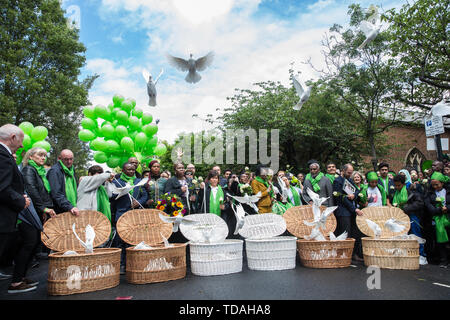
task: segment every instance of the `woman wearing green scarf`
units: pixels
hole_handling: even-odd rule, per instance
[[[53,208],[54,206],[50,194],[50,184],[46,177],[46,171],[44,167],[47,157],[47,151],[41,148],[31,148],[26,154],[23,161],[23,165],[22,174],[24,178],[25,186],[27,193],[30,197],[37,212],[41,219],[41,222],[44,222],[51,217],[55,216],[56,214]]]
[[[212,213],[221,216],[222,210],[226,209],[225,208],[225,198],[224,193],[222,188],[219,184],[219,174],[216,170],[212,170],[208,173],[207,180],[207,184],[202,184],[198,195],[200,203],[200,212],[205,213]]]
[[[394,180],[395,193],[394,193],[392,205],[401,209],[409,216],[411,223],[410,233],[422,238],[422,229],[423,223],[422,223],[424,208],[424,202],[422,196],[418,193],[412,190],[407,190],[406,185],[406,177],[403,175],[396,175],[393,180]],[[424,246],[422,243],[419,248],[420,258],[420,264],[427,264],[426,255],[424,251]]]
[[[282,180],[285,184],[287,189],[288,201],[292,206],[298,206],[302,205],[300,191],[299,189],[291,185],[289,180],[285,175],[282,179]]]
[[[112,190],[110,189],[111,181],[114,177],[114,173],[103,173],[103,168],[97,164],[88,169],[88,176],[82,177],[79,185],[77,191],[78,198],[77,203],[78,210],[92,210],[102,212],[111,222],[111,212],[109,199],[112,195]]]
[[[435,222],[437,247],[438,247],[440,255],[440,267],[447,268],[449,263],[445,246],[449,241],[447,229],[446,228],[450,227],[450,216],[448,210],[448,203],[450,203],[450,188],[448,184],[450,178],[439,172],[434,172],[431,178],[431,186],[432,188],[428,193],[425,199],[425,206]]]

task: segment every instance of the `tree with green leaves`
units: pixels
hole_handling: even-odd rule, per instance
[[[48,128],[50,142],[52,146],[51,155],[48,164],[54,163],[60,151],[67,148],[72,150],[76,156],[75,165],[77,170],[81,170],[90,158],[88,148],[76,138],[82,116],[81,107],[88,104],[88,92],[97,76],[90,76],[83,80],[79,80],[80,70],[85,63],[85,47],[79,40],[79,30],[69,27],[63,11],[58,0],[29,0],[25,1],[1,0],[0,21],[0,123],[12,123],[17,125],[24,121],[29,121],[35,125],[42,125]]]
[[[450,12],[450,0],[420,0],[405,4],[399,10],[393,9],[389,10],[384,16],[389,23],[388,35],[393,56],[400,60],[400,65],[396,70],[402,77],[403,81],[399,83],[396,93],[396,99],[411,106],[416,106],[428,111],[435,104],[442,100],[444,92],[450,92],[450,39],[449,34]]]

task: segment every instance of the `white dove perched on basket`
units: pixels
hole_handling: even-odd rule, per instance
[[[305,102],[309,99],[311,91],[310,87],[306,86],[306,84],[297,77],[299,76],[292,76],[292,79],[295,90],[300,99],[297,104],[292,108],[295,110],[300,110]]]
[[[390,218],[385,223],[385,227],[391,231],[391,232],[396,233],[404,231],[406,232],[405,228],[406,230],[405,222]]]
[[[201,79],[201,75],[196,71],[203,71],[212,64],[214,57],[214,52],[211,51],[206,55],[196,60],[194,59],[192,54],[190,54],[190,58],[187,60],[177,57],[172,56],[169,54],[166,55],[169,63],[174,67],[181,71],[188,71],[187,75],[184,80],[189,83],[198,83]]]
[[[250,195],[246,194],[245,195],[241,197],[240,196],[236,196],[228,195],[231,197],[241,203],[247,204],[253,208],[256,212],[260,212],[258,211],[258,207],[254,204],[259,201],[261,197],[261,192],[258,192],[258,194],[249,196]]]
[[[381,236],[382,230],[380,226],[376,223],[369,219],[365,219],[366,222],[368,226],[374,233],[375,238],[379,238]]]
[[[161,220],[167,223],[173,223],[173,232],[177,232],[179,228],[179,225],[183,223],[184,224],[196,224],[199,222],[193,220],[188,217],[185,217],[180,214],[177,216],[173,217],[165,216],[160,213],[159,212],[159,216]]]
[[[364,20],[360,23],[359,27],[360,31],[361,31],[365,34],[366,38],[363,42],[358,48],[358,49],[362,49],[363,48],[369,43],[375,39],[378,35],[382,26],[380,16],[378,12],[378,8],[374,6],[372,6],[368,9],[374,12],[369,18],[368,20]]]
[[[153,83],[153,79],[150,73],[145,69],[142,69],[142,74],[147,84],[147,91],[149,98],[148,106],[155,106],[157,105],[156,100],[157,93],[156,89],[156,85],[161,76],[164,72],[162,68],[160,73],[156,79]]]
[[[73,223],[72,228],[72,230],[75,236],[79,241],[84,248],[86,253],[93,253],[93,247],[95,236],[95,232],[93,228],[90,224],[87,225],[85,231],[85,241],[82,241],[78,235],[75,230],[75,223]]]

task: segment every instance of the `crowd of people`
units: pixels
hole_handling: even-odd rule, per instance
[[[158,160],[150,161],[147,170],[140,171],[141,166],[137,158],[130,158],[122,167],[119,173],[105,171],[100,165],[93,165],[88,170],[88,176],[76,177],[74,170],[74,153],[66,148],[58,156],[58,161],[50,168],[46,168],[47,152],[42,148],[33,148],[27,151],[21,164],[17,166],[15,158],[16,151],[21,148],[24,135],[21,129],[8,123],[0,128],[0,260],[4,262],[9,256],[14,266],[13,274],[0,273],[0,280],[10,279],[11,283],[7,292],[14,293],[36,290],[38,283],[25,277],[31,266],[36,265],[36,257],[48,254],[49,250],[41,243],[40,232],[44,223],[58,214],[69,212],[77,217],[82,209],[102,212],[110,221],[114,231],[117,220],[128,210],[143,208],[161,209],[161,198],[167,194],[176,196],[180,203],[180,213],[184,215],[199,213],[213,213],[224,219],[229,229],[228,238],[240,238],[234,232],[236,218],[234,213],[236,201],[235,196],[258,195],[259,199],[255,204],[249,203],[242,204],[248,214],[276,213],[281,215],[291,207],[312,204],[308,189],[327,199],[323,204],[328,207],[338,206],[334,213],[337,221],[336,236],[346,232],[349,236],[356,239],[353,260],[357,262],[363,261],[361,242],[362,234],[356,226],[356,215],[364,215],[362,208],[377,206],[393,206],[401,208],[411,219],[410,232],[426,240],[425,245],[420,245],[420,263],[425,264],[436,256],[441,267],[448,267],[447,253],[449,218],[446,205],[450,202],[450,166],[436,160],[427,173],[405,168],[396,173],[390,171],[388,163],[380,163],[377,170],[364,173],[355,171],[352,164],[345,164],[339,169],[335,163],[328,163],[323,173],[317,160],[308,161],[309,172],[294,174],[289,170],[275,172],[260,164],[253,173],[247,169],[238,173],[226,168],[223,173],[219,165],[213,166],[204,179],[197,176],[195,164],[174,163],[173,174],[169,171],[162,171]],[[121,273],[125,272],[125,249],[128,245],[114,232],[106,245],[122,248]],[[128,196],[117,197],[117,190],[128,185],[132,187]],[[169,242],[187,242],[180,232],[174,232]],[[36,212],[38,223],[30,223],[23,211]]]

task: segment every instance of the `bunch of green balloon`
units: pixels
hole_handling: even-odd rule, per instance
[[[16,163],[19,164],[22,162],[22,158],[25,152],[34,147],[39,147],[44,149],[48,152],[50,151],[51,147],[50,143],[44,140],[48,135],[48,130],[43,126],[38,126],[34,127],[32,123],[26,121],[19,124],[19,128],[21,128],[24,133],[23,148],[18,149],[16,153],[17,157]]]
[[[136,157],[140,161],[148,162],[153,155],[162,156],[167,150],[164,144],[158,144],[158,139],[156,135],[158,128],[156,124],[152,124],[153,119],[152,115],[137,107],[135,99],[125,99],[123,96],[115,94],[113,98],[113,102],[106,107],[102,105],[84,107],[83,111],[84,117],[81,122],[82,129],[79,132],[78,136],[81,141],[89,142],[91,150],[95,151],[94,156],[94,160],[99,163],[105,163],[111,168],[121,166],[131,157]]]

